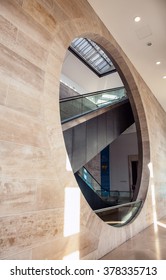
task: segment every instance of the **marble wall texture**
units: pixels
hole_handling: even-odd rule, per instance
[[[120,47],[85,0],[0,0],[0,7],[0,146],[0,259],[58,259],[69,258],[72,253],[79,259],[98,259],[131,237],[135,235],[166,214],[166,174],[165,170],[166,154],[166,114],[161,107],[148,87],[137,72]],[[123,81],[128,89],[130,101],[134,111],[139,138],[140,152],[143,151],[141,184],[139,198],[146,199],[139,216],[130,224],[121,228],[115,228],[107,225],[94,214],[81,194],[69,165],[66,152],[60,120],[59,105],[59,80],[65,52],[73,39],[79,36],[88,37],[100,44],[111,56],[115,62]],[[150,175],[148,166],[149,162],[153,170]]]

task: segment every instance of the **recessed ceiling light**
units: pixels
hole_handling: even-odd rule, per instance
[[[152,46],[152,42],[149,42],[145,45],[149,46]]]
[[[135,22],[138,22],[142,19],[138,16],[136,16],[134,19]]]
[[[157,60],[156,65],[160,65],[161,63],[162,62],[158,61]]]
[[[166,75],[165,76],[164,74],[163,79],[166,79]]]

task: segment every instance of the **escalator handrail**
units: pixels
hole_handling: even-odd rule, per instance
[[[100,183],[95,179],[97,178],[93,178],[95,177],[89,172],[85,166],[84,166],[81,168],[86,170],[86,171],[93,179],[100,187],[101,189],[101,187]]]
[[[106,92],[109,93],[107,92],[117,91],[122,89],[126,89],[125,88],[123,85],[122,87],[118,87],[104,90],[96,91],[97,92],[92,92],[84,94],[77,95],[63,98],[62,99],[61,98],[59,102],[61,103],[66,102],[72,100],[84,98],[86,97],[98,95],[98,94]]]
[[[88,110],[82,113],[77,114],[67,118],[68,119],[61,120],[61,123],[62,125],[70,121],[74,120],[78,118],[86,115],[90,113],[93,113],[101,109],[109,107],[118,104],[123,104],[124,101],[128,100],[128,98],[129,97],[125,96],[123,97],[119,100],[117,100],[117,99],[111,102],[112,103],[107,103],[104,107],[104,103],[102,107],[101,105],[100,107],[96,105],[97,108]]]
[[[140,207],[142,205],[143,201],[141,200],[137,200],[139,201],[135,201],[127,203],[122,204],[109,207],[98,209],[93,211],[96,213],[96,214],[101,212],[105,212],[111,210],[112,210],[123,207],[127,206],[131,206],[137,203],[140,203]]]
[[[78,171],[77,173],[81,178],[89,187],[90,188],[95,192],[98,197],[102,198],[102,196],[96,191],[92,185],[89,186],[88,181],[85,181],[87,180],[83,177],[85,176],[81,176],[83,175]],[[87,169],[83,166],[82,169],[85,169],[90,176],[92,177],[99,187],[101,190],[101,185],[99,183]]]

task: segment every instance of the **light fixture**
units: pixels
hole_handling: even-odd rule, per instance
[[[166,75],[165,76],[164,74],[163,79],[166,79]]]
[[[156,65],[160,65],[161,63],[162,62],[158,61],[157,60]]]
[[[137,15],[134,19],[135,22],[139,22],[141,19],[142,18],[138,16]]]
[[[147,44],[145,44],[149,47],[152,46],[152,42],[147,42]]]

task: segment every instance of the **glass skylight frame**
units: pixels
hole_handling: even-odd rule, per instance
[[[100,77],[113,73],[117,71],[115,67],[110,59],[105,53],[96,43],[89,39],[85,38],[77,38],[72,41],[72,42],[69,48],[69,52],[70,51],[75,55],[87,66],[96,74]]]

